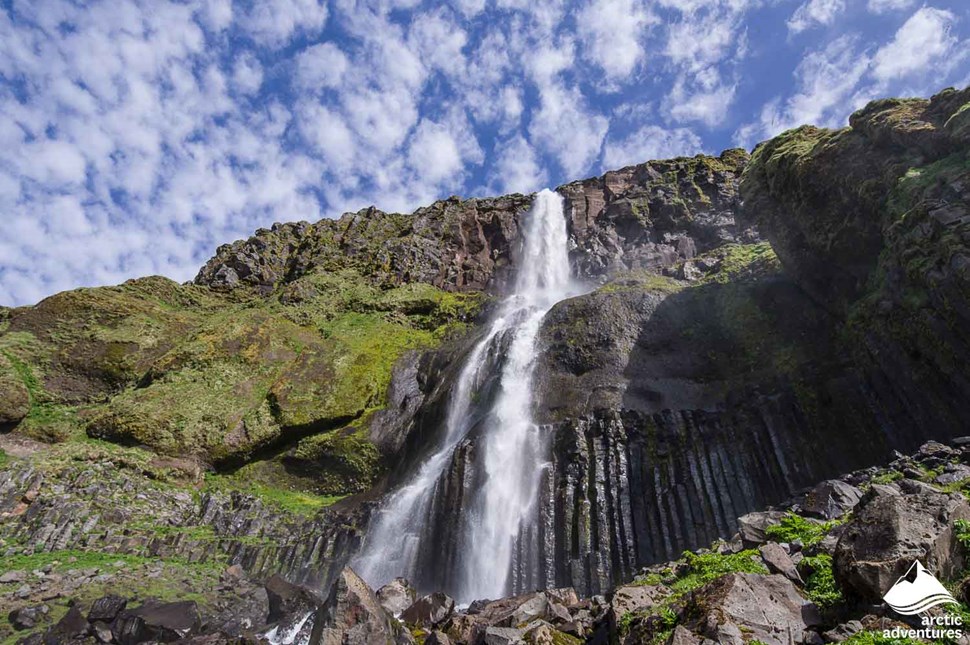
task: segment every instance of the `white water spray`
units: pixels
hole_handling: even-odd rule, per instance
[[[404,486],[389,497],[373,521],[355,567],[370,584],[380,585],[397,576],[413,577],[435,493],[456,447],[472,429],[470,413],[476,390],[493,366],[487,360],[497,343],[508,340],[497,396],[484,422],[478,450],[477,467],[481,469],[482,485],[471,492],[461,519],[459,601],[501,597],[508,591],[513,546],[521,528],[534,521],[537,489],[545,462],[544,441],[532,419],[533,393],[532,380],[536,355],[536,341],[543,317],[555,303],[577,293],[571,278],[568,260],[568,242],[561,195],[546,189],[538,193],[524,224],[524,244],[513,292],[504,302],[487,333],[469,355],[450,398],[443,443]]]

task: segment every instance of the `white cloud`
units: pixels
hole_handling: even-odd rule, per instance
[[[878,14],[907,9],[915,4],[915,0],[868,0],[867,7],[869,11]]]
[[[241,24],[256,42],[262,45],[273,47],[283,46],[298,32],[313,34],[323,29],[328,16],[327,6],[325,0],[276,0],[272,2],[254,2],[250,11],[239,19]]]
[[[408,153],[408,159],[413,169],[424,179],[433,183],[437,183],[455,176],[463,169],[462,160],[457,143],[451,134],[443,125],[423,120],[418,126],[409,146]]]
[[[779,97],[764,104],[758,121],[739,128],[735,135],[736,143],[750,147],[759,137],[767,138],[785,130],[804,124],[838,127],[844,124],[849,114],[859,106],[858,89],[869,67],[870,60],[861,49],[857,39],[850,36],[843,36],[830,43],[822,49],[810,52],[799,64],[795,73],[798,91],[783,102]]]
[[[501,193],[531,193],[543,188],[548,180],[548,174],[541,165],[535,150],[523,136],[518,135],[509,140],[496,145],[497,157],[490,174],[490,186],[493,191]]]
[[[603,168],[607,170],[642,163],[649,160],[664,159],[681,156],[693,156],[703,151],[703,145],[699,136],[688,128],[664,128],[654,125],[647,125],[619,140],[611,139],[607,141],[604,151]]]
[[[259,91],[263,81],[263,69],[259,61],[251,54],[247,54],[237,57],[234,68],[233,77],[233,84],[238,91],[244,94],[253,94]]]
[[[349,65],[347,57],[338,46],[332,43],[326,42],[308,47],[299,53],[296,59],[296,80],[302,89],[313,90],[324,88],[335,88],[340,86]]]
[[[878,50],[873,58],[873,75],[877,80],[885,81],[919,72],[925,74],[931,65],[949,53],[958,40],[950,33],[955,17],[951,12],[927,7],[923,7],[915,12],[897,31],[892,41]]]
[[[807,0],[803,5],[799,6],[787,22],[788,29],[792,34],[796,34],[816,26],[824,26],[831,25],[845,10],[845,0]]]
[[[646,27],[657,20],[642,8],[641,4],[632,0],[590,0],[577,14],[578,33],[583,43],[586,57],[602,68],[609,78],[622,80],[630,76],[644,55],[642,41]]]
[[[608,119],[588,109],[579,88],[568,88],[556,82],[550,82],[540,85],[539,108],[534,114],[528,131],[533,142],[555,156],[559,164],[567,175],[575,177],[586,171],[598,155],[609,123]]]

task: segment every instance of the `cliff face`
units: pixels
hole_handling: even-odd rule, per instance
[[[592,291],[557,304],[544,321],[537,375],[537,420],[548,434],[550,465],[540,493],[538,532],[520,537],[521,554],[514,571],[517,589],[572,585],[584,593],[602,592],[642,567],[731,533],[738,515],[781,500],[819,479],[877,462],[891,451],[966,432],[969,363],[970,90],[944,92],[932,99],[877,101],[856,114],[842,131],[800,127],[746,152],[651,162],[562,186],[574,269]],[[200,488],[227,519],[212,552],[174,545],[176,555],[224,553],[261,573],[284,568],[293,578],[327,580],[357,547],[374,499],[423,458],[434,443],[460,363],[479,336],[492,304],[514,273],[521,217],[532,201],[524,195],[497,198],[441,201],[407,216],[370,209],[314,224],[282,224],[221,248],[190,285],[149,277],[115,287],[60,293],[32,307],[0,310],[0,429],[5,442],[23,436],[48,442],[81,466],[105,459],[90,446],[111,450],[119,467],[177,489]],[[32,506],[62,486],[77,490],[77,472],[51,469],[30,502],[17,502],[30,472],[4,481],[18,514],[0,517],[1,535],[21,550],[51,524],[72,537],[41,541],[48,549],[93,548],[110,538],[112,549],[142,554],[156,536],[130,542],[111,535],[64,529],[65,507]],[[454,519],[461,510],[467,461],[475,448],[474,433],[457,453],[436,499],[425,587],[446,587],[442,572],[456,549]],[[286,533],[261,520],[260,537],[286,546],[276,550],[239,537],[256,501],[271,507],[298,505],[322,514]],[[178,502],[179,522],[207,522],[202,505]],[[78,517],[102,515],[97,505]]]

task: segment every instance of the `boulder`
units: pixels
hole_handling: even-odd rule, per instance
[[[107,595],[94,601],[88,613],[87,620],[91,623],[99,622],[110,623],[126,608],[127,600],[119,596],[113,595]]]
[[[400,620],[406,624],[418,626],[425,628],[434,628],[445,622],[451,615],[454,609],[454,600],[442,592],[435,592],[419,599],[401,613]]]
[[[792,559],[788,552],[780,545],[773,542],[769,542],[758,548],[763,561],[768,568],[770,572],[780,574],[792,581],[801,584],[802,580]]]
[[[826,480],[817,485],[802,498],[798,504],[803,515],[829,520],[840,517],[855,507],[862,497],[862,492],[859,488],[839,480]]]
[[[490,626],[485,629],[483,641],[484,645],[516,645],[524,643],[524,631],[520,629],[509,627],[500,627]]]
[[[738,528],[739,534],[746,548],[762,544],[768,541],[766,533],[766,529],[770,526],[780,523],[785,514],[780,511],[760,511],[749,513],[738,518]]]
[[[197,605],[194,601],[180,601],[169,603],[146,603],[136,609],[126,609],[119,614],[112,625],[112,633],[116,641],[121,645],[132,645],[147,641],[172,642],[183,639],[196,633],[202,624]]]
[[[856,509],[855,518],[844,527],[835,550],[833,565],[836,579],[843,590],[865,601],[878,603],[889,588],[905,573],[915,560],[920,560],[928,570],[941,579],[953,578],[963,570],[964,558],[953,530],[953,523],[960,519],[970,519],[970,506],[961,495],[925,491],[910,493],[900,493],[889,487],[878,488],[874,486]]]
[[[12,611],[8,615],[8,619],[14,629],[19,631],[34,628],[44,620],[49,613],[49,608],[46,604],[37,606],[25,607]]]
[[[435,630],[430,633],[424,640],[424,645],[452,645],[452,642],[448,635],[443,632]]]
[[[395,642],[403,630],[381,605],[374,591],[349,567],[344,567],[332,585],[328,597],[317,611],[309,645],[366,645]]]
[[[815,605],[801,596],[791,581],[780,575],[747,574],[735,573],[724,576],[693,593],[683,614],[692,618],[684,625],[695,633],[723,644],[742,645],[748,641],[759,641],[768,645],[784,645],[810,642],[813,638],[805,632],[811,627],[821,625],[821,618]]]
[[[275,623],[295,614],[303,615],[314,610],[321,605],[322,601],[316,594],[304,587],[290,583],[278,574],[274,574],[265,584],[265,588],[268,598],[269,611],[266,619],[266,623]]]
[[[400,614],[414,603],[417,595],[415,590],[405,578],[399,577],[378,589],[376,593],[380,603],[387,611],[396,616]]]
[[[55,645],[70,642],[85,637],[89,632],[90,626],[76,604],[71,606],[66,614],[52,627],[44,634],[43,641],[46,645]]]
[[[619,624],[620,619],[627,613],[658,605],[670,594],[668,588],[662,586],[646,585],[627,585],[616,588],[610,602],[610,621],[614,627]]]

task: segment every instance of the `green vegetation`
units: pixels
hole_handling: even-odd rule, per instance
[[[311,517],[321,510],[332,505],[344,497],[344,495],[321,495],[305,490],[300,490],[293,484],[287,485],[284,477],[266,477],[259,464],[250,464],[231,474],[208,474],[205,478],[205,486],[207,490],[226,492],[237,491],[260,498],[269,507],[284,512],[306,517]]]
[[[903,474],[901,472],[894,470],[888,470],[873,477],[869,482],[873,484],[888,484],[903,478]]]
[[[816,522],[805,518],[789,511],[782,519],[780,523],[770,526],[766,530],[767,536],[776,542],[791,542],[799,539],[806,547],[817,543],[834,527],[845,521],[834,520],[826,522]]]
[[[719,248],[712,252],[707,256],[709,262],[713,262],[717,264],[716,270],[702,279],[703,283],[715,283],[724,284],[748,278],[757,277],[770,273],[774,273],[780,270],[780,263],[774,251],[768,241],[748,245],[734,244],[729,244]]]
[[[845,599],[835,580],[832,565],[832,557],[825,553],[804,558],[800,566],[807,568],[810,572],[805,581],[805,590],[809,598],[824,611],[835,609],[844,603]]]
[[[678,292],[686,288],[690,284],[670,277],[661,275],[655,272],[641,269],[621,272],[614,276],[609,282],[598,289],[596,293],[613,293],[629,291],[645,291],[667,295]]]
[[[8,462],[10,458],[4,450],[0,447],[0,468],[3,468]]]
[[[732,554],[722,554],[711,552],[697,554],[690,552],[685,552],[682,557],[686,567],[685,573],[676,580],[671,586],[675,592],[675,596],[681,596],[719,578],[724,575],[731,573],[746,573],[765,574],[769,572],[762,562],[757,550],[751,549]]]
[[[970,521],[966,520],[956,520],[954,524],[954,530],[956,538],[962,547],[970,553]]]

